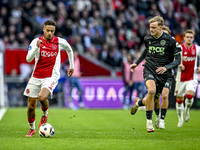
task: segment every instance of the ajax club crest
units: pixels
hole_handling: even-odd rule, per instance
[[[195,55],[195,49],[192,49],[191,51],[192,55]]]
[[[160,43],[163,47],[166,43],[166,41],[165,40],[161,40]]]
[[[57,49],[57,45],[52,45],[52,49],[55,50]]]

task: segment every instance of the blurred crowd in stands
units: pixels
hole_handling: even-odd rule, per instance
[[[57,22],[57,27],[55,35],[63,38],[67,40],[79,54],[89,55],[109,65],[114,68],[123,66],[128,60],[127,55],[131,54],[132,60],[144,50],[143,39],[146,34],[149,34],[149,20],[158,14],[165,19],[165,25],[169,27],[173,35],[179,43],[183,43],[183,34],[186,29],[192,29],[196,32],[195,41],[196,44],[200,45],[200,0],[0,0],[0,51],[6,48],[24,48],[28,50],[28,46],[33,39],[42,35],[43,33],[43,24],[46,20],[51,19]],[[7,82],[7,87],[9,103],[6,105],[14,106],[18,105],[21,106],[26,105],[27,98],[21,98],[24,87],[24,81],[15,80],[17,74],[15,69],[13,69],[10,75],[15,81],[20,81],[16,83],[11,81]],[[21,76],[26,79],[30,76],[31,70],[27,68],[26,64],[21,64],[24,65],[19,68],[27,71],[20,71],[27,74]],[[130,85],[131,88],[136,88],[139,95],[143,96],[147,92],[135,84]],[[125,96],[129,87],[126,86],[131,84],[132,80],[125,82],[126,92],[124,94],[124,105],[125,105],[127,97],[131,97],[132,93],[131,91],[129,96]],[[138,77],[142,77],[142,75],[138,75],[139,72],[135,72]],[[122,71],[122,75],[125,79],[125,72]],[[141,82],[140,80],[136,81],[134,77],[134,83]],[[129,98],[129,103],[131,103],[131,99]],[[60,103],[60,106],[64,105]]]
[[[113,67],[119,67],[126,58],[126,53],[131,53],[133,56],[138,51],[142,52],[144,48],[143,41],[144,36],[149,33],[148,20],[155,16],[160,14],[165,20],[165,25],[169,26],[169,27],[172,32],[172,37],[173,35],[180,44],[183,40],[183,32],[187,29],[192,29],[196,32],[195,41],[200,46],[200,0],[12,0],[1,0],[0,5],[0,39],[2,39],[6,46],[12,46],[17,47],[22,45],[28,47],[32,39],[42,35],[42,29],[44,21],[50,19],[55,20],[57,24],[56,36],[63,37],[72,45],[77,49],[80,54],[86,53],[104,62]]]

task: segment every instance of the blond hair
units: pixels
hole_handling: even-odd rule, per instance
[[[150,23],[158,22],[158,25],[162,25],[162,27],[164,23],[164,19],[160,16],[155,16],[155,17],[149,20],[149,24]]]
[[[194,34],[192,35],[195,36],[195,32],[193,30],[189,29],[184,32],[184,37],[186,33]]]
[[[164,25],[163,24],[162,30],[164,30],[168,32],[168,34],[171,34],[171,30],[168,28],[170,27],[168,27]]]

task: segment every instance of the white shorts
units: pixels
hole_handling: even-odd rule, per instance
[[[49,90],[52,96],[53,91],[57,85],[58,84],[58,80],[52,77],[48,78],[40,79],[32,77],[31,77],[24,91],[24,95],[30,97],[34,98],[38,98],[38,96],[42,88],[45,88]]]
[[[175,90],[174,95],[176,96],[180,96],[181,97],[185,95],[186,91],[190,90],[196,92],[196,89],[198,84],[197,80],[192,80],[183,82],[179,81],[176,81]]]

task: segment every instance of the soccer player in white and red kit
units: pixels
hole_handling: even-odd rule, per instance
[[[199,56],[200,58],[200,47],[194,44],[193,43],[195,34],[193,30],[186,30],[184,34],[184,40],[185,42],[181,45],[182,49],[182,59],[181,57],[182,62],[179,66],[176,78],[175,95],[177,97],[176,108],[178,116],[179,121],[177,127],[182,127],[185,119],[186,122],[190,119],[189,110],[193,103],[193,99],[196,89],[198,82],[198,73],[200,73],[200,67],[197,67],[198,59]],[[184,95],[186,96],[185,105],[185,110],[183,105],[184,99]],[[185,114],[183,121],[183,110]]]
[[[28,137],[32,137],[36,132],[35,127],[35,110],[37,103],[38,98],[41,104],[42,113],[42,117],[40,122],[39,125],[39,128],[42,124],[47,122],[48,115],[49,101],[47,100],[48,96],[52,93],[57,84],[60,77],[60,52],[63,48],[67,52],[70,64],[70,68],[68,72],[68,76],[70,77],[73,73],[74,71],[74,67],[73,52],[71,47],[66,40],[63,39],[55,36],[54,35],[56,27],[56,23],[52,20],[48,20],[44,22],[43,32],[45,33],[40,37],[36,38],[30,44],[28,53],[26,57],[27,62],[31,62],[35,57],[35,66],[31,77],[28,83],[24,92],[24,96],[28,96],[28,108],[27,112],[28,120],[30,128],[26,136]]]

